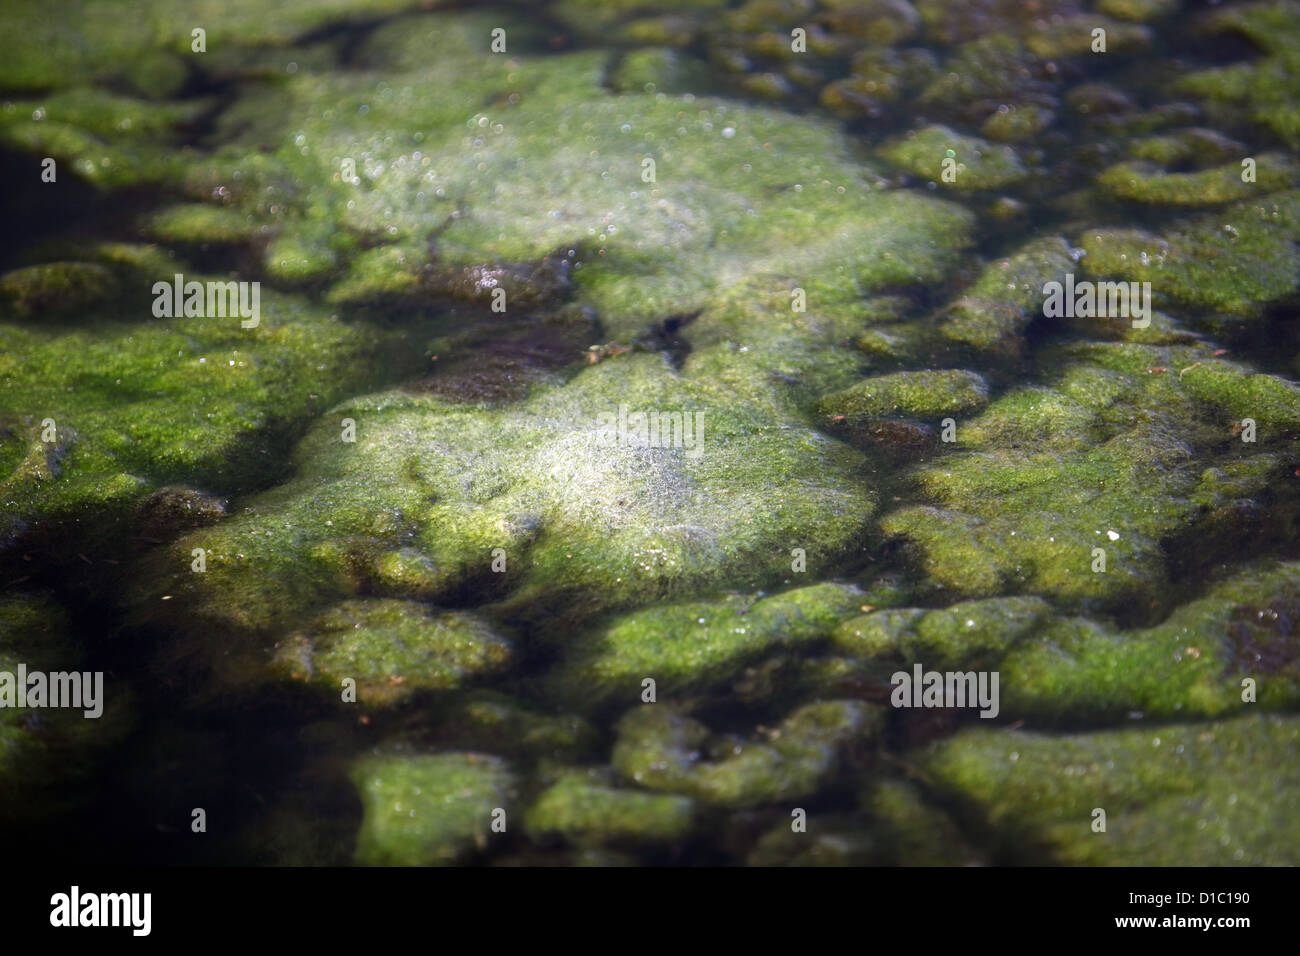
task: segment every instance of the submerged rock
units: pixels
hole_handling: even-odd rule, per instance
[[[118,667],[157,692],[144,732],[124,743],[125,690],[110,722],[0,711],[0,812],[23,828],[96,811],[77,789],[115,776],[112,807],[239,775],[249,803],[211,859],[363,864],[741,862],[765,864],[1293,863],[1295,732],[1291,718],[1244,713],[1295,709],[1300,400],[1290,314],[1297,286],[1295,2],[1231,3],[1182,28],[1167,0],[1038,0],[869,0],[613,0],[476,9],[422,0],[290,0],[271,18],[252,0],[228,3],[206,23],[208,51],[191,49],[192,10],[144,0],[127,20],[96,4],[17,0],[0,47],[0,137],[9,171],[36,183],[49,157],[59,178],[15,191],[11,219],[43,218],[0,273],[0,580],[17,590],[0,602],[0,661]],[[997,720],[885,710],[891,673],[925,669],[999,671]],[[195,281],[260,283],[261,319],[155,312],[153,285],[182,273]],[[1050,283],[1151,283],[1143,314],[1064,314],[1046,305]],[[1245,38],[1259,55],[1202,71],[1203,46]]]
[[[801,707],[768,733],[747,740],[730,735],[715,736],[700,722],[676,713],[666,704],[646,704],[628,711],[619,724],[619,737],[611,757],[616,770],[625,778],[651,790],[672,792],[728,807],[744,807],[803,798],[815,792],[836,772],[844,749],[871,737],[881,722],[880,710],[857,701],[827,701]]]
[[[925,754],[922,763],[927,778],[945,794],[962,802],[974,822],[991,832],[998,856],[1006,862],[1101,865],[1296,865],[1300,834],[1295,833],[1300,805],[1300,722],[1288,716],[1249,716],[1210,724],[1171,725],[1065,736],[1002,730],[967,729]]]
[[[359,865],[404,866],[446,865],[462,861],[472,852],[486,850],[493,835],[494,811],[504,811],[507,828],[514,780],[505,762],[493,757],[474,753],[449,753],[430,755],[375,755],[361,759],[351,772],[365,811],[357,841],[356,860]]]

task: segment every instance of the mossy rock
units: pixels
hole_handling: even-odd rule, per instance
[[[1085,620],[1052,621],[1030,640],[1014,647],[1001,663],[1003,711],[1007,718],[1061,725],[1114,721],[1139,715],[1148,721],[1221,717],[1252,709],[1291,710],[1300,698],[1300,656],[1291,647],[1286,634],[1300,609],[1300,565],[1256,565],[1214,586],[1207,595],[1176,609],[1166,620],[1153,627],[1122,632]]]
[[[368,866],[425,866],[448,865],[463,861],[469,855],[487,848],[493,836],[494,810],[505,810],[508,828],[514,779],[507,765],[496,757],[471,753],[436,754],[377,754],[358,760],[351,774],[365,810],[356,846],[356,863]]]
[[[859,474],[856,454],[765,406],[679,376],[657,356],[641,355],[601,361],[561,387],[541,388],[521,405],[492,409],[397,393],[369,396],[338,407],[298,447],[295,479],[246,503],[241,516],[182,539],[154,559],[135,600],[140,610],[191,634],[199,622],[236,634],[278,636],[319,603],[357,593],[436,601],[475,581],[508,601],[493,610],[557,628],[582,624],[598,612],[690,597],[729,584],[769,585],[789,575],[792,547],[805,548],[810,574],[832,566],[850,553],[873,508],[874,494]],[[666,431],[657,445],[631,427],[620,440],[614,418],[602,426],[600,415],[618,416],[620,407],[695,414],[704,424],[688,448]],[[190,573],[188,554],[200,546],[209,552],[205,574]],[[344,442],[341,421],[356,421],[356,443]]]
[[[525,814],[524,829],[536,840],[557,836],[580,845],[678,843],[688,838],[693,827],[694,802],[688,798],[613,787],[600,772],[573,770],[564,773],[541,793]]]
[[[866,596],[854,586],[819,584],[764,597],[732,595],[723,599],[665,606],[621,616],[597,631],[573,642],[564,662],[551,677],[553,691],[562,698],[588,702],[621,698],[628,704],[641,698],[643,679],[654,679],[658,696],[680,697],[734,681],[746,665],[776,652],[796,652],[824,640],[841,620],[862,608]]]
[[[879,153],[884,159],[916,176],[952,189],[963,191],[1001,189],[1030,175],[1010,146],[998,146],[981,139],[960,134],[944,126],[930,126],[881,146]]]
[[[834,776],[845,750],[872,737],[883,721],[880,709],[857,701],[827,701],[804,706],[789,715],[768,734],[746,740],[732,735],[714,736],[703,723],[675,712],[666,703],[646,704],[631,708],[619,723],[612,764],[624,778],[650,790],[681,794],[709,803],[729,807],[746,807],[805,798],[813,794]]]
[[[1260,314],[1268,304],[1293,294],[1300,271],[1300,255],[1295,242],[1300,233],[1300,192],[1284,191],[1230,205],[1218,211],[1174,222],[1158,235],[1127,228],[1090,229],[1079,236],[1076,243],[1087,253],[1081,264],[1089,278],[1118,278],[1127,281],[1150,282],[1153,299],[1159,304],[1168,302],[1196,310],[1220,310],[1249,318]]]
[[[378,599],[346,601],[324,613],[305,630],[289,636],[277,647],[274,668],[292,679],[310,681],[339,693],[344,680],[352,679],[358,705],[371,706],[401,699],[418,690],[450,690],[481,676],[504,670],[512,659],[512,646],[475,615],[457,611],[432,612],[417,602]]]
[[[918,760],[933,788],[964,808],[967,817],[988,833],[997,858],[1004,861],[1092,865],[1165,866],[1295,865],[1298,861],[1300,805],[1300,721],[1292,717],[1258,715],[1206,724],[1167,725],[1072,735],[1052,735],[1019,731],[971,729],[935,746]],[[1105,831],[1094,830],[1097,809],[1105,812]]]

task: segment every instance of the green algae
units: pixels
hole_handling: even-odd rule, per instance
[[[391,600],[348,601],[325,612],[303,633],[291,635],[277,648],[275,668],[295,679],[310,680],[338,690],[346,679],[354,681],[357,702],[371,707],[425,689],[441,690],[454,688],[475,677],[506,668],[513,648],[482,621],[469,613],[450,611],[431,615],[420,603]]]
[[[1166,620],[1151,628],[1119,633],[1085,620],[1056,621],[1013,651],[1000,663],[1005,714],[1050,723],[1118,720],[1135,713],[1154,720],[1221,716],[1254,708],[1289,709],[1300,696],[1300,662],[1284,636],[1296,602],[1299,570],[1295,564],[1253,568],[1209,590],[1206,596],[1178,608]]]
[[[112,298],[117,291],[115,277],[109,269],[99,263],[71,262],[51,262],[10,271],[0,276],[0,299],[12,314],[22,318],[47,317],[79,312],[87,307]]]
[[[1197,206],[1231,202],[1286,188],[1295,184],[1298,174],[1295,164],[1283,154],[1269,153],[1257,157],[1258,168],[1257,177],[1253,182],[1244,182],[1241,162],[1231,162],[1224,165],[1192,173],[1170,173],[1150,163],[1122,163],[1108,168],[1098,178],[1098,184],[1110,195],[1119,199],[1162,205]]]
[[[160,596],[172,594],[165,614],[186,632],[198,621],[243,633],[276,633],[331,594],[364,593],[429,600],[453,594],[470,581],[504,590],[512,612],[540,617],[561,609],[571,618],[706,591],[726,581],[762,584],[788,576],[793,547],[805,548],[810,573],[841,559],[871,512],[873,493],[857,474],[853,453],[759,405],[747,405],[727,390],[682,379],[655,356],[625,356],[592,366],[561,388],[541,388],[521,405],[493,410],[397,393],[371,396],[336,408],[300,445],[293,480],[247,505],[243,516],[176,542],[137,599],[161,615]],[[620,406],[695,415],[699,453],[600,431],[598,415],[618,416]],[[196,547],[209,551],[205,574],[191,574],[186,556]],[[348,417],[357,422],[356,443],[344,443],[340,423]],[[384,569],[393,560],[396,579]],[[775,501],[772,490],[789,489]]]
[[[842,622],[833,634],[835,645],[850,655],[872,662],[882,672],[896,670],[896,665],[922,662],[927,668],[942,669],[972,666],[976,662],[996,662],[1019,640],[1039,630],[1050,616],[1051,606],[1038,597],[1010,597],[958,603],[943,609],[895,608],[875,611]]]
[[[448,706],[440,711],[432,737],[433,741],[474,750],[495,752],[518,760],[569,764],[596,756],[601,738],[592,724],[576,714],[543,712],[523,705],[515,698],[500,692],[477,690],[454,698]]]
[[[619,91],[629,93],[691,93],[704,88],[708,80],[707,72],[703,64],[672,48],[650,48],[630,52],[621,60],[610,78],[611,85]]]
[[[656,681],[656,692],[671,697],[696,692],[736,679],[746,664],[777,651],[795,651],[823,640],[842,618],[863,606],[865,596],[858,589],[843,585],[821,584],[760,598],[733,595],[721,600],[668,606],[622,616],[575,648],[554,678],[557,694],[578,700],[621,695],[624,702],[638,699],[645,677]]]
[[[833,774],[844,750],[854,743],[870,737],[880,723],[880,711],[858,701],[827,701],[811,704],[788,715],[766,738],[744,740],[733,735],[715,735],[701,722],[674,712],[668,704],[647,704],[632,709],[619,721],[618,738],[611,757],[614,766],[623,777],[647,789],[683,794],[708,803],[740,808],[810,796]]]
[[[133,501],[156,486],[177,481],[233,489],[266,479],[266,456],[283,443],[297,425],[360,384],[374,381],[373,361],[402,347],[402,334],[348,325],[320,306],[265,289],[258,327],[245,330],[239,317],[206,316],[142,320],[149,308],[149,273],[134,267],[114,272],[117,287],[135,290],[93,310],[84,305],[77,319],[38,326],[10,320],[0,323],[5,356],[0,358],[0,413],[13,442],[26,442],[36,452],[52,420],[55,441],[45,443],[58,471],[16,472],[2,478],[6,525],[36,536],[105,506],[109,500]],[[74,309],[80,284],[69,289],[66,277],[59,285],[59,300]],[[35,285],[24,277],[20,304]],[[51,267],[37,267],[48,278]]]
[[[381,30],[368,43],[373,55],[402,62],[404,47],[419,43],[419,70],[390,74],[377,92],[372,77],[296,75],[255,103],[256,116],[232,111],[223,117],[237,146],[274,146],[276,161],[297,185],[284,193],[279,215],[298,209],[333,218],[340,228],[397,242],[435,237],[438,263],[460,268],[487,262],[535,262],[559,249],[573,249],[576,300],[597,309],[612,337],[638,333],[649,318],[695,311],[747,274],[781,271],[800,279],[830,263],[863,285],[926,281],[945,267],[947,246],[961,243],[959,213],[943,204],[875,192],[874,180],[851,155],[842,135],[823,122],[720,101],[663,96],[610,97],[601,86],[603,58],[590,53],[506,60],[454,45],[440,16],[404,22],[402,31]],[[474,114],[432,108],[419,91],[442,83],[456,83],[468,96],[499,104]],[[360,186],[337,179],[342,161],[352,159]],[[431,49],[443,54],[432,69],[427,66]]]
[[[1075,735],[1046,735],[1020,731],[965,730],[924,755],[922,766],[932,784],[962,803],[970,816],[992,832],[1004,859],[1065,864],[1160,866],[1195,860],[1205,865],[1294,865],[1296,860],[1297,755],[1300,730],[1294,717],[1249,716],[1207,724],[1170,725]],[[1105,832],[1093,831],[1096,809],[1105,810]]]
[[[610,786],[600,773],[576,770],[567,772],[540,794],[526,812],[524,826],[530,834],[542,839],[554,835],[579,844],[679,842],[688,837],[693,826],[694,801],[684,797],[649,793]]]
[[[1288,190],[1250,201],[1235,203],[1219,211],[1177,221],[1158,235],[1131,229],[1096,229],[1080,235],[1077,242],[1087,253],[1081,264],[1090,277],[1122,278],[1127,281],[1150,281],[1154,301],[1176,303],[1198,310],[1220,310],[1246,316],[1258,315],[1266,304],[1287,296],[1294,287],[1294,277],[1300,269],[1300,255],[1296,250],[1298,194]]]
[[[376,755],[362,759],[351,771],[364,805],[364,816],[357,839],[356,862],[361,865],[396,866],[452,865],[477,850],[484,850],[493,836],[494,811],[504,809],[507,828],[514,780],[506,764],[495,757],[471,753],[450,753],[431,755]]]
[[[931,503],[906,506],[881,518],[883,532],[910,540],[927,575],[938,586],[961,596],[995,595],[1009,588],[1025,588],[1071,600],[1098,599],[1114,601],[1141,594],[1168,574],[1162,540],[1195,524],[1209,510],[1226,507],[1238,494],[1262,491],[1278,467],[1276,462],[1240,475],[1245,484],[1233,486],[1204,481],[1207,453],[1230,456],[1234,421],[1257,415],[1271,424],[1274,447],[1293,448],[1288,425],[1300,411],[1300,388],[1279,378],[1255,374],[1197,348],[1099,344],[1072,345],[1043,356],[1056,381],[1051,391],[1032,386],[1009,390],[967,425],[957,427],[956,452],[917,468],[912,479]],[[1107,552],[1099,565],[1094,548]]]
[[[1047,283],[1061,280],[1071,269],[1073,258],[1064,241],[1057,236],[1033,241],[988,266],[962,296],[950,303],[940,314],[939,334],[959,345],[982,349],[994,349],[1022,331],[1041,314]]]
[[[23,97],[0,105],[0,142],[37,168],[44,155],[133,208],[120,189],[162,185],[130,228],[169,248],[74,241],[32,251],[0,278],[0,553],[5,569],[84,558],[100,577],[133,541],[122,602],[156,655],[148,679],[171,686],[197,661],[208,673],[185,707],[252,706],[305,679],[319,686],[286,699],[337,713],[340,681],[357,679],[362,715],[324,720],[311,742],[337,760],[343,722],[421,744],[357,762],[352,777],[364,808],[358,863],[637,862],[687,842],[757,865],[1027,862],[1290,862],[1289,790],[1226,790],[1243,768],[1295,765],[1285,720],[1224,721],[1242,710],[1295,708],[1295,565],[1255,558],[1296,538],[1297,386],[1261,370],[1258,344],[1227,361],[1218,336],[1248,322],[1272,336],[1296,289],[1295,167],[1270,137],[1294,147],[1293,3],[1237,6],[1208,15],[1207,30],[1245,35],[1264,51],[1257,60],[1195,74],[1158,64],[1168,86],[1083,82],[1095,25],[1120,63],[1147,48],[1170,3],[1103,0],[1097,16],[1051,1],[1030,20],[1016,3],[917,2],[548,4],[545,29],[510,9],[412,14],[407,0],[310,0],[269,21],[254,7],[144,4],[129,30],[97,4],[55,4],[94,39],[18,8],[24,40],[49,40],[46,57],[0,40],[0,84]],[[1143,768],[1142,729],[1083,736],[961,731],[931,758],[908,751],[920,721],[867,704],[893,669],[912,664],[1002,670],[1002,719],[1059,730],[1200,717],[1200,727],[1168,729],[1204,763]],[[199,265],[209,255],[267,283],[259,330],[202,318],[149,321],[149,285],[186,269],[171,253]],[[347,859],[353,822],[303,823],[338,808],[291,794],[239,839],[268,842],[267,858],[307,863]],[[1121,317],[1047,319],[1044,286],[1069,274],[1151,282],[1158,307],[1145,329]],[[598,442],[596,417],[620,410],[704,414],[703,449]],[[1103,778],[1119,810],[1109,834],[1093,834],[1074,777]],[[873,748],[918,761],[925,786],[874,777]],[[972,208],[889,186],[869,154]],[[1032,770],[1006,783],[998,747],[1010,739]],[[1221,845],[1179,828],[1190,799]],[[1058,216],[1043,236],[1021,239],[1027,210]],[[983,262],[963,254],[976,230],[998,234]],[[794,800],[816,804],[806,834],[790,829]],[[190,19],[208,28],[209,54],[188,52]],[[780,108],[817,102],[851,127]],[[809,56],[790,51],[789,28],[808,25]],[[933,441],[938,418],[956,418],[956,441]],[[508,809],[511,837],[490,831],[494,809]],[[509,55],[489,50],[496,26],[509,33]],[[508,314],[488,313],[493,290],[507,293]],[[24,731],[15,753],[46,759]],[[636,703],[651,676],[662,703]],[[605,717],[629,707],[612,740]],[[926,117],[910,136],[892,120]],[[39,636],[60,645],[66,623]]]
[[[848,388],[823,397],[817,404],[819,412],[830,418],[843,419],[848,425],[860,425],[874,418],[892,415],[907,415],[925,418],[936,418],[949,414],[970,414],[983,408],[988,403],[988,387],[982,377],[973,372],[958,370],[901,372],[870,378]]]
[[[1202,27],[1210,34],[1237,34],[1245,37],[1262,49],[1264,55],[1252,62],[1211,69],[1188,75],[1179,80],[1179,90],[1205,98],[1210,102],[1219,118],[1231,123],[1240,112],[1271,130],[1293,149],[1300,145],[1300,108],[1296,105],[1300,90],[1300,47],[1297,43],[1300,6],[1290,0],[1280,2],[1249,4],[1210,13]]]
[[[80,694],[86,651],[74,634],[70,614],[47,593],[10,590],[0,600],[0,670],[13,682],[22,664],[28,673],[44,672],[52,688],[55,673],[74,674],[83,708],[18,708],[11,699],[0,711],[0,821],[7,827],[34,826],[82,812],[91,799],[85,788],[110,751],[129,732],[132,723],[130,693],[120,682],[99,676],[98,715],[86,717],[93,708]]]
[[[957,190],[978,190],[1001,189],[1030,175],[1010,146],[997,146],[975,137],[965,136],[943,126],[930,126],[883,146],[878,152],[883,158],[917,176],[932,182],[940,182]]]
[[[241,243],[250,241],[261,231],[256,224],[250,224],[238,210],[203,204],[188,204],[163,208],[151,214],[141,227],[144,234],[158,240],[174,243]]]

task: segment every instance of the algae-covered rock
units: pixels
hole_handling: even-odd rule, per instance
[[[69,822],[153,838],[140,858],[319,864],[648,864],[1294,863],[1296,733],[1297,665],[1300,403],[1292,312],[1298,275],[1296,2],[1229,2],[1183,23],[1175,0],[892,0],[559,0],[497,7],[405,0],[187,1],[13,0],[0,41],[0,140],[15,235],[0,253],[0,583],[0,671],[17,661],[108,670],[112,720],[0,710],[0,836],[35,842]],[[996,669],[1001,727],[960,730],[951,713],[894,713],[881,706],[893,671]],[[181,275],[201,283],[260,283],[260,320],[159,311],[154,290]],[[1049,286],[1150,282],[1140,315],[1049,307]],[[173,824],[210,791],[214,838],[180,843]],[[126,739],[127,681],[151,693],[141,732]],[[156,805],[133,823],[106,811]]]
[[[1202,97],[1209,102],[1220,119],[1230,123],[1243,113],[1257,123],[1270,129],[1293,149],[1300,144],[1300,48],[1296,40],[1300,35],[1300,6],[1292,0],[1238,5],[1209,14],[1201,26],[1210,35],[1241,35],[1261,49],[1261,56],[1253,61],[1205,70],[1182,77],[1178,83],[1179,90]]]
[[[19,467],[0,476],[0,549],[20,539],[49,541],[98,508],[102,516],[134,514],[134,507],[153,487],[180,481],[228,491],[264,480],[291,434],[307,419],[354,389],[387,375],[371,364],[383,355],[400,367],[411,360],[400,355],[408,332],[351,325],[320,305],[262,289],[257,327],[245,328],[239,314],[154,318],[147,293],[154,279],[171,280],[171,272],[149,274],[146,264],[113,270],[119,287],[134,291],[57,322],[0,321],[0,463],[40,457],[46,468]],[[91,533],[91,541],[114,535],[111,523]]]
[[[240,104],[221,117],[231,145],[212,160],[214,169],[239,170],[245,183],[274,185],[280,198],[272,211],[249,194],[243,205],[254,217],[296,231],[298,221],[325,216],[339,228],[390,243],[432,240],[438,265],[459,269],[494,262],[535,262],[560,250],[571,253],[575,301],[597,309],[610,338],[629,338],[651,319],[693,313],[745,276],[778,271],[802,279],[820,271],[868,287],[888,282],[922,282],[942,272],[964,233],[959,212],[941,202],[874,190],[874,177],[853,156],[841,132],[823,121],[717,100],[664,96],[610,96],[601,83],[604,57],[596,51],[544,57],[523,50],[510,60],[456,41],[455,17],[436,15],[381,28],[367,41],[362,60],[411,65],[402,71],[293,75],[278,88]],[[252,147],[272,151],[259,168],[245,156]],[[450,86],[459,91],[458,101],[434,94]],[[491,104],[467,113],[459,102]],[[485,306],[491,289],[479,290]]]
[[[1245,417],[1269,422],[1267,443],[1277,450],[1294,449],[1294,423],[1300,410],[1300,388],[1281,378],[1259,374],[1195,348],[1092,343],[1044,351],[1042,359],[1054,382],[1050,389],[1026,385],[1003,394],[971,422],[957,428],[956,447],[965,451],[916,468],[913,478],[928,503],[905,506],[882,517],[881,530],[910,540],[920,564],[936,585],[952,594],[975,596],[1025,589],[1062,598],[1115,600],[1150,593],[1153,582],[1167,580],[1167,556],[1161,542],[1175,536],[1194,541],[1207,562],[1233,548],[1216,531],[1216,516],[1242,498],[1262,492],[1280,472],[1280,461],[1267,457],[1265,445],[1245,445],[1233,430]],[[1205,469],[1213,463],[1232,472],[1233,481],[1223,482]],[[1252,451],[1253,464],[1239,459],[1237,448]]]
[[[1101,722],[1139,716],[1152,720],[1215,717],[1246,710],[1292,708],[1300,697],[1300,658],[1288,637],[1300,605],[1300,566],[1288,563],[1252,568],[1212,588],[1206,596],[1177,608],[1166,620],[1152,627],[1120,633],[1087,620],[1055,621],[1009,652],[999,666],[1004,714],[1054,724]]]
[[[40,98],[7,101],[0,106],[0,143],[31,157],[31,174],[55,200],[71,178],[86,182],[103,191],[175,180],[183,174],[188,151],[183,148],[185,130],[211,108],[211,100],[195,100],[157,103],[81,85]]]
[[[883,158],[921,178],[959,190],[976,190],[999,189],[1026,177],[1028,173],[1011,146],[998,146],[977,138],[963,135],[943,126],[930,126],[887,144],[878,151]]]
[[[558,835],[577,842],[598,844],[627,841],[639,844],[659,842],[680,842],[688,836],[693,825],[693,801],[685,797],[647,793],[637,790],[610,786],[603,774],[574,770],[566,772],[543,792],[526,812],[524,826],[529,833],[541,838],[551,835]]]
[[[418,690],[455,688],[477,676],[503,670],[511,659],[512,646],[480,619],[469,613],[453,611],[432,613],[416,602],[373,599],[345,602],[324,613],[304,631],[288,636],[276,650],[275,669],[295,679],[310,681],[338,690],[346,678],[355,681],[356,702],[369,706],[403,697]]]
[[[1171,173],[1149,162],[1121,163],[1107,169],[1098,178],[1098,184],[1110,195],[1116,198],[1159,205],[1198,206],[1239,201],[1295,185],[1300,173],[1294,163],[1283,154],[1269,153],[1258,156],[1252,181],[1245,181],[1240,161],[1190,173]]]
[[[885,779],[870,783],[859,796],[860,807],[870,816],[872,831],[878,842],[878,854],[882,862],[902,866],[981,865],[985,863],[982,853],[973,846],[949,814],[924,797],[914,784],[894,779]]]
[[[91,305],[111,299],[117,291],[117,281],[109,269],[99,263],[51,262],[10,271],[0,277],[0,299],[12,314],[20,318],[44,318],[77,312]]]
[[[970,666],[975,662],[994,663],[1020,639],[1037,631],[1050,616],[1051,606],[1041,598],[1026,596],[963,602],[941,609],[897,608],[878,610],[846,620],[835,629],[834,640],[837,647],[856,657],[879,662],[882,669],[892,671],[902,664],[922,663],[929,669],[944,670]]]
[[[550,713],[534,709],[508,695],[498,692],[477,690],[451,700],[447,706],[436,710],[436,716],[427,727],[422,715],[415,718],[418,723],[417,732],[428,732],[430,741],[440,746],[477,751],[491,751],[512,759],[572,763],[594,756],[601,737],[592,723],[573,713]]]
[[[939,334],[957,344],[980,349],[990,349],[1023,331],[1034,320],[1041,317],[1048,283],[1061,281],[1072,268],[1073,258],[1066,243],[1060,237],[1048,237],[1030,242],[1005,258],[990,263],[963,295],[944,308],[939,315]]]
[[[651,790],[682,794],[706,802],[731,807],[744,807],[811,796],[835,773],[845,749],[870,738],[883,720],[879,709],[857,701],[829,701],[802,706],[765,734],[761,729],[751,738],[712,734],[703,723],[675,712],[668,704],[646,704],[631,709],[620,722],[611,761],[621,776]]]
[[[508,828],[514,779],[506,764],[496,757],[472,753],[374,755],[358,761],[351,774],[362,800],[364,815],[357,841],[356,862],[362,865],[405,866],[447,865],[463,860],[467,854],[486,849],[493,836],[494,811],[503,810]]]
[[[962,370],[900,372],[872,377],[847,388],[823,397],[818,403],[818,410],[824,417],[852,425],[861,425],[877,418],[892,416],[912,416],[925,419],[935,419],[948,414],[969,414],[983,408],[988,403],[988,386],[978,373]]]
[[[603,610],[691,596],[723,583],[764,585],[787,576],[793,547],[805,548],[809,569],[828,567],[844,555],[864,527],[875,499],[849,450],[765,407],[738,400],[729,390],[681,378],[654,355],[610,359],[584,371],[565,386],[540,390],[521,405],[493,410],[397,393],[372,396],[338,407],[300,445],[294,480],[248,503],[241,516],[179,541],[155,563],[159,574],[139,598],[187,631],[200,621],[234,632],[277,633],[318,602],[357,593],[436,600],[474,581],[510,599],[502,610],[537,620],[561,612],[569,621]],[[200,546],[209,552],[205,574],[191,574],[184,556]],[[342,420],[356,421],[356,442],[343,441]],[[644,411],[655,415],[655,435],[635,418]]]
[[[811,829],[795,830],[790,821],[780,821],[760,836],[745,858],[746,865],[760,867],[785,866],[807,867],[858,866],[881,865],[882,861],[875,833],[861,820],[841,815],[818,815],[803,823]]]
[[[85,650],[75,635],[69,612],[47,594],[12,590],[0,599],[0,734],[0,822],[16,840],[23,828],[74,817],[94,800],[86,786],[131,728],[131,694],[125,682],[87,668]]]
[[[1296,831],[1300,799],[1300,722],[1289,716],[1248,716],[1209,724],[1172,725],[1064,736],[1015,731],[971,729],[935,746],[921,761],[927,778],[948,797],[960,801],[969,817],[991,832],[999,856],[1006,861],[1098,865],[1296,865],[1300,836]],[[1097,810],[1104,811],[1104,830],[1096,829]]]
[[[1285,297],[1295,290],[1300,261],[1295,239],[1300,233],[1300,193],[1288,190],[1233,204],[1213,213],[1174,222],[1159,235],[1127,228],[1088,230],[1076,240],[1086,253],[1081,265],[1089,276],[1149,283],[1156,303],[1168,301],[1201,310],[1221,310],[1249,317],[1259,314],[1267,304]]]
[[[689,93],[703,88],[708,81],[707,71],[704,64],[675,49],[667,48],[651,48],[630,52],[620,62],[611,79],[612,85],[621,92],[632,93]]]
[[[842,619],[861,609],[866,596],[855,587],[822,583],[766,597],[730,596],[720,600],[666,606],[625,615],[576,643],[553,679],[557,694],[579,700],[620,696],[628,703],[639,699],[645,677],[656,681],[656,694],[677,697],[734,680],[746,664],[772,653],[803,649],[826,637]]]

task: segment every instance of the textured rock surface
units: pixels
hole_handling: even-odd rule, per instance
[[[1300,695],[1300,339],[1294,323],[1300,273],[1300,65],[1295,2],[1232,3],[1192,16],[1166,0],[1012,2],[936,0],[603,0],[466,9],[424,0],[293,0],[277,6],[146,0],[126,18],[110,3],[14,0],[0,42],[0,126],[7,218],[28,230],[0,247],[0,667],[104,669],[106,716],[0,710],[0,836],[23,848],[63,813],[83,822],[106,858],[166,862],[418,865],[468,863],[1032,864],[1296,864],[1296,708]],[[894,674],[914,669],[999,674],[999,715],[889,707]],[[155,312],[155,283],[260,282],[260,317]],[[1045,310],[1051,283],[1150,283],[1150,319]],[[224,821],[197,850],[178,844],[196,804]]]

